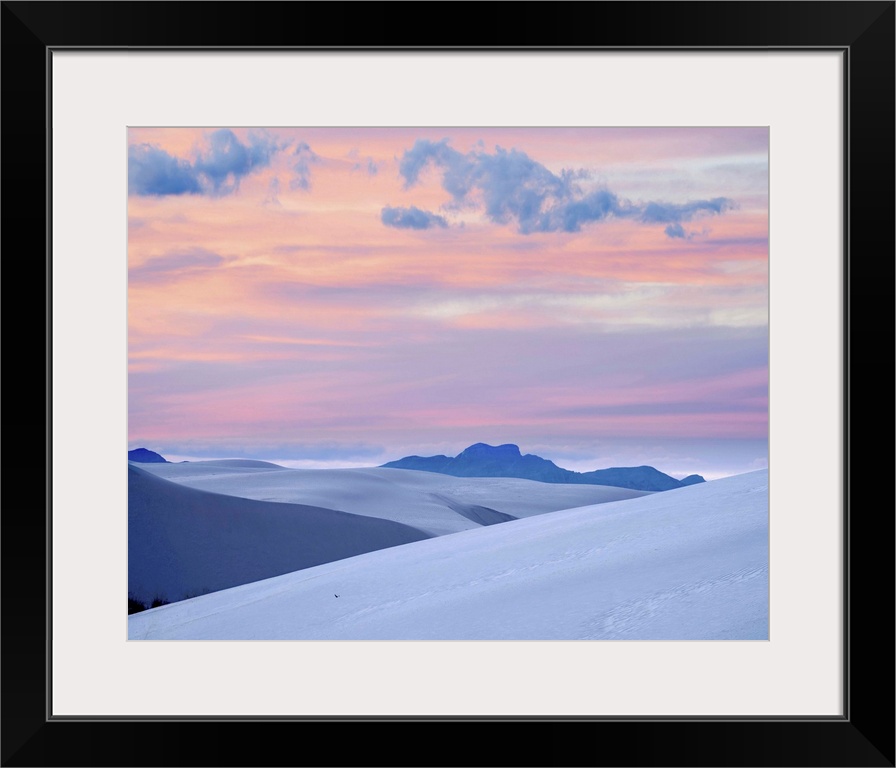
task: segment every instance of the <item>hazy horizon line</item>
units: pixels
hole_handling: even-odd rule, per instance
[[[218,461],[261,461],[278,465],[288,469],[320,470],[329,469],[359,469],[382,468],[384,464],[412,456],[428,457],[442,455],[452,458],[462,453],[464,449],[455,454],[433,454],[411,453],[378,463],[380,459],[348,458],[283,458],[266,454],[230,454],[212,455],[206,452],[184,452],[157,450],[143,444],[127,449],[130,451],[142,448],[159,454],[170,463],[192,463]],[[649,466],[678,480],[696,474],[708,481],[743,474],[768,468],[767,464],[750,468],[733,468],[729,470],[709,470],[699,471],[675,470],[667,471],[653,464],[637,463],[620,463],[609,465],[598,460],[579,459],[568,462],[580,468],[572,468],[560,465],[558,461],[538,454],[524,451],[520,448],[521,455],[534,455],[551,462],[561,469],[580,474],[597,470],[630,467]],[[482,444],[497,447],[505,445],[520,446],[515,443],[501,443],[493,444],[481,442],[469,445]],[[591,469],[581,469],[583,465],[591,466]]]

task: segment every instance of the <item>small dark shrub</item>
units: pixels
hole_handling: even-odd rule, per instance
[[[169,604],[170,602],[161,597],[157,596],[152,601],[149,607],[154,608]]]
[[[128,600],[128,615],[129,615],[143,611],[147,609],[147,606],[143,603],[139,601],[133,599],[129,597]]]

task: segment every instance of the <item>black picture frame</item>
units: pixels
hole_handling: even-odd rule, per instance
[[[2,234],[5,308],[3,403],[7,417],[6,506],[2,520],[1,760],[3,766],[210,765],[341,765],[894,766],[894,522],[891,503],[893,458],[864,427],[883,428],[888,446],[893,422],[894,234],[894,2],[611,2],[491,4],[401,3],[2,2]],[[844,713],[843,717],[469,718],[55,718],[48,714],[50,642],[49,638],[48,521],[53,498],[50,477],[51,391],[49,177],[49,64],[54,49],[146,48],[237,49],[241,48],[544,49],[616,50],[765,48],[798,52],[819,49],[843,51],[846,88],[844,202],[844,468]],[[21,489],[46,487],[45,505],[21,501]],[[400,21],[410,16],[418,37],[409,47]]]

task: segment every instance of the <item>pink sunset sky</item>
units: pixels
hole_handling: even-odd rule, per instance
[[[768,132],[766,128],[370,128],[134,128],[129,131],[128,261],[129,369],[129,448],[148,447],[172,460],[247,456],[299,467],[373,466],[408,455],[456,454],[474,442],[511,443],[574,471],[646,464],[678,477],[697,472],[709,479],[768,466]]]

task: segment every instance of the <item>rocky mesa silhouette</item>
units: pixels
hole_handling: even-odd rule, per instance
[[[521,454],[519,447],[513,444],[494,446],[482,443],[472,445],[453,458],[442,455],[428,457],[410,456],[381,465],[386,468],[410,469],[440,473],[460,477],[512,477],[552,483],[605,485],[647,491],[664,491],[704,482],[704,478],[699,475],[690,475],[680,481],[650,466],[628,467],[616,467],[581,473],[561,468],[551,461],[532,454]]]
[[[166,459],[156,452],[142,447],[128,451],[128,461],[142,463],[169,463]]]

